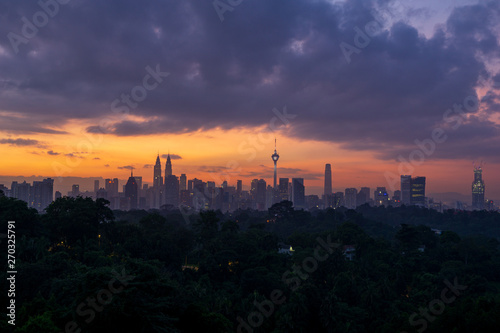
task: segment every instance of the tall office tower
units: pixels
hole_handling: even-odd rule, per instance
[[[80,193],[79,186],[78,184],[74,184],[73,186],[72,184],[72,188],[71,195],[73,197],[77,197]]]
[[[109,179],[105,179],[105,189],[107,192],[109,198],[113,197],[113,180]]]
[[[179,203],[179,181],[176,175],[170,175],[165,178],[165,201],[166,205],[170,205],[176,207],[178,207]]]
[[[157,189],[162,187],[163,183],[163,180],[161,174],[161,164],[159,156],[159,154],[158,154],[154,168],[154,174],[153,183],[153,187],[157,188]]]
[[[119,182],[118,178],[113,178],[113,196],[117,197],[118,196]]]
[[[398,207],[401,205],[401,197],[402,195],[400,190],[396,190],[395,192],[394,190],[394,196],[393,194],[392,202],[393,206]]]
[[[292,201],[295,208],[305,208],[305,192],[304,179],[302,178],[292,178]]]
[[[388,205],[389,197],[385,187],[377,187],[374,193],[374,195],[375,205],[380,206],[386,206]]]
[[[265,210],[266,208],[266,188],[267,184],[266,184],[265,180],[261,179],[257,181],[256,198],[256,209],[259,210]]]
[[[484,205],[485,201],[484,197],[485,193],[485,186],[484,182],[482,178],[482,169],[479,165],[479,167],[474,167],[474,180],[472,184],[472,208],[475,209],[480,210],[484,209]]]
[[[273,189],[277,189],[277,162],[280,156],[279,155],[277,152],[276,147],[276,137],[275,139],[275,148],[274,152],[271,156],[274,163],[274,176]]]
[[[425,188],[426,178],[424,177],[413,177],[415,178],[411,178],[411,195],[410,204],[412,205],[425,206],[426,202],[425,201]]]
[[[11,188],[14,193],[15,197],[14,195],[13,197],[26,202],[30,205],[32,200],[31,199],[31,185],[25,181],[22,182],[24,183],[18,184],[17,182],[13,182]]]
[[[324,193],[325,197],[332,195],[332,179],[331,164],[326,164],[325,167],[324,187]]]
[[[163,195],[163,179],[161,171],[161,164],[160,159],[158,153],[154,168],[153,187],[153,194],[151,207],[155,209],[159,209],[163,203],[164,200]]]
[[[332,199],[332,206],[335,208],[337,208],[345,206],[345,202],[344,193],[342,192],[336,192],[331,195]]]
[[[167,159],[165,169],[165,179],[169,176],[173,175],[172,174],[172,168],[171,159],[169,154],[168,152]]]
[[[256,179],[254,179],[251,181],[251,185],[250,192],[251,200],[254,202],[256,202],[257,193],[258,181],[260,180]]]
[[[137,184],[138,190],[138,197],[141,197],[142,195],[142,187],[143,189],[142,180],[142,176],[134,176],[135,179]]]
[[[19,199],[18,196],[18,183],[17,181],[13,181],[11,184],[10,197]]]
[[[271,185],[267,185],[266,196],[266,209],[270,208],[275,202],[274,203],[275,197],[275,191],[277,191]]]
[[[366,187],[362,187],[358,193],[357,196],[357,200],[356,205],[359,206],[369,202],[370,198],[370,188]]]
[[[401,175],[401,200],[402,204],[406,205],[410,205],[411,201],[411,176],[409,175]]]
[[[349,188],[345,189],[345,207],[349,209],[355,209],[357,206],[357,189],[355,188]]]
[[[237,184],[236,191],[237,198],[240,198],[241,197],[242,189],[242,180],[237,180]]]
[[[137,183],[133,175],[133,171],[132,169],[131,174],[125,186],[125,198],[127,198],[129,204],[128,207],[130,210],[137,209],[138,203],[138,188]]]
[[[279,197],[280,201],[286,201],[290,200],[289,195],[289,179],[287,178],[280,178],[279,181]]]
[[[62,198],[62,193],[60,191],[56,191],[55,194],[55,195],[54,199],[56,200]]]
[[[32,207],[40,211],[46,208],[53,200],[53,187],[54,179],[48,178],[41,181],[34,181],[32,189],[32,203],[33,201]]]
[[[99,190],[99,180],[94,180],[94,194],[98,192],[97,191]]]
[[[186,174],[181,174],[179,182],[179,187],[180,191],[183,191],[187,189],[187,178]]]

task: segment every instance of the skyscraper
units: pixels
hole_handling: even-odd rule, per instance
[[[79,186],[78,184],[74,184],[73,186],[72,184],[72,188],[71,195],[73,197],[77,197],[80,193]]]
[[[98,193],[97,192],[99,189],[99,180],[94,180],[94,193]]]
[[[472,184],[472,208],[475,209],[480,210],[484,209],[484,205],[485,201],[484,197],[485,193],[485,185],[483,180],[482,179],[482,169],[479,165],[479,167],[474,167],[474,180]]]
[[[279,155],[277,152],[276,147],[276,137],[275,139],[275,148],[274,152],[271,156],[274,162],[274,176],[273,189],[277,190],[277,162],[280,156]]]
[[[241,196],[242,188],[242,180],[237,180],[237,184],[236,193],[238,198],[242,197]]]
[[[356,209],[357,205],[357,189],[355,188],[349,188],[345,189],[345,207],[349,209]]]
[[[133,175],[133,170],[131,170],[131,175],[128,180],[125,186],[125,196],[129,202],[129,209],[137,209],[138,201],[138,188],[137,183]]]
[[[402,204],[406,205],[410,205],[411,201],[411,176],[409,175],[401,175],[401,200]]]
[[[290,200],[289,195],[289,179],[287,178],[280,178],[279,181],[279,200],[281,201],[285,201]]]
[[[161,174],[161,164],[160,159],[158,153],[154,168],[153,189],[153,198],[152,196],[153,201],[151,205],[152,207],[153,208],[158,209],[161,207],[163,199],[162,197],[163,191],[163,178]]]
[[[261,179],[257,182],[256,194],[256,198],[257,210],[265,210],[266,208],[266,184],[265,180]]]
[[[377,187],[374,193],[374,195],[375,205],[380,206],[387,206],[389,201],[389,196],[387,192],[385,187]]]
[[[165,169],[165,179],[164,177],[165,181],[167,177],[172,175],[172,168],[171,159],[169,154],[168,152],[167,159]]]
[[[368,187],[362,187],[357,195],[357,200],[356,205],[359,206],[369,202],[370,200],[370,188]]]
[[[292,201],[295,208],[305,208],[305,192],[304,179],[302,178],[292,178]]]
[[[53,200],[53,187],[54,179],[48,178],[41,181],[34,181],[32,189],[33,197],[33,207],[40,211],[46,208]]]
[[[105,182],[105,189],[107,192],[108,199],[114,197],[116,197],[118,194],[118,179],[116,178],[114,179],[106,179]]]
[[[325,167],[324,187],[324,191],[325,199],[326,201],[326,197],[332,195],[332,179],[331,164],[326,164]]]
[[[180,191],[182,191],[186,190],[187,179],[186,174],[181,174],[180,179],[179,185]]]
[[[158,188],[160,188],[163,184],[161,173],[161,164],[159,156],[159,154],[158,154],[154,168],[154,172],[153,187]]]
[[[425,201],[425,188],[426,178],[424,177],[413,177],[415,178],[411,178],[411,193],[410,204],[412,205],[425,206],[426,202]]]
[[[179,181],[176,175],[170,175],[165,178],[165,203],[166,205],[170,205],[176,207],[178,207],[179,203]]]

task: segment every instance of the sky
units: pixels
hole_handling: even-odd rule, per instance
[[[274,141],[277,137],[278,177],[304,177],[307,194],[320,194],[326,162],[332,164],[334,189],[384,186],[391,191],[398,189],[400,173],[427,177],[427,193],[455,192],[470,195],[474,165],[482,165],[487,197],[500,201],[500,122],[499,1],[478,0],[416,1],[363,0],[332,1],[328,0],[186,0],[100,1],[66,0],[16,1],[0,0],[0,181],[9,186],[11,180],[34,176],[59,178],[94,177],[127,179],[131,169],[151,183],[156,155],[172,154],[174,173],[209,181],[234,183],[241,178],[247,186],[253,178],[263,178],[272,184]]]

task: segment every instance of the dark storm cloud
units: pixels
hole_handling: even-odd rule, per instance
[[[39,141],[30,139],[25,139],[20,138],[16,139],[0,139],[0,144],[8,144],[12,146],[35,146],[39,144]]]
[[[477,5],[456,8],[442,27],[431,37],[426,37],[406,22],[408,17],[426,17],[425,9],[407,10],[390,25],[386,25],[347,62],[340,48],[342,42],[354,45],[355,29],[373,21],[374,0],[352,0],[334,4],[324,1],[255,0],[242,3],[221,22],[210,1],[178,0],[161,2],[150,0],[141,1],[121,0],[93,2],[74,0],[60,8],[60,12],[27,43],[19,45],[19,53],[15,54],[7,38],[0,40],[0,109],[28,116],[43,114],[48,118],[42,125],[25,120],[20,131],[42,131],[76,118],[85,119],[114,116],[112,104],[118,98],[120,108],[145,120],[136,122],[123,117],[103,130],[98,123],[86,129],[121,136],[192,132],[207,129],[266,125],[273,116],[272,109],[286,104],[290,113],[299,115],[291,123],[290,134],[300,138],[334,142],[350,149],[373,151],[379,158],[394,159],[397,154],[412,151],[415,139],[428,138],[433,129],[442,125],[444,112],[469,96],[475,96],[475,89],[480,78],[496,80],[481,59],[496,59],[499,55],[497,35],[499,6],[498,1],[484,1]],[[477,116],[456,130],[436,151],[432,158],[459,158],[481,154],[486,157],[498,155],[500,140],[497,125]],[[21,34],[21,16],[30,17],[41,8],[34,1],[1,1],[0,36],[6,36],[10,32]],[[147,66],[154,67],[171,74],[147,93],[143,101],[130,105],[120,101],[122,94],[131,94],[134,88],[143,86]],[[391,1],[377,1],[377,10],[382,12],[394,5]],[[494,111],[498,110],[489,96],[483,102]]]

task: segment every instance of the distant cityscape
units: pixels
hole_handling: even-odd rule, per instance
[[[331,164],[325,164],[324,185],[324,192],[322,196],[314,195],[305,195],[305,178],[278,178],[278,161],[280,156],[277,151],[275,142],[274,154],[270,155],[274,163],[274,174],[273,185],[268,185],[264,179],[252,179],[249,191],[243,190],[243,181],[238,179],[235,186],[231,186],[225,181],[219,185],[212,181],[205,181],[196,178],[188,180],[186,174],[174,175],[170,153],[167,157],[163,177],[160,155],[157,156],[153,171],[152,186],[143,183],[143,176],[133,176],[133,169],[127,183],[122,185],[122,191],[119,191],[119,178],[105,179],[102,185],[99,180],[94,180],[94,191],[80,191],[79,184],[73,184],[71,190],[65,194],[53,191],[54,179],[48,178],[31,183],[13,181],[10,188],[0,183],[0,194],[27,202],[29,207],[42,211],[52,202],[64,196],[71,197],[90,197],[94,199],[102,198],[110,201],[110,208],[115,210],[158,209],[171,209],[180,208],[198,211],[209,209],[227,211],[242,209],[266,210],[274,204],[284,201],[291,201],[296,209],[308,210],[343,207],[353,209],[364,204],[374,206],[397,207],[403,205],[412,205],[430,208],[442,212],[447,209],[468,210],[499,210],[493,200],[485,200],[485,184],[482,178],[482,167],[474,166],[474,175],[471,192],[472,196],[472,206],[459,200],[451,207],[426,196],[426,177],[406,175],[400,175],[400,190],[395,190],[391,197],[386,187],[376,187],[371,197],[371,187],[346,188],[344,192],[332,192],[332,171]]]

